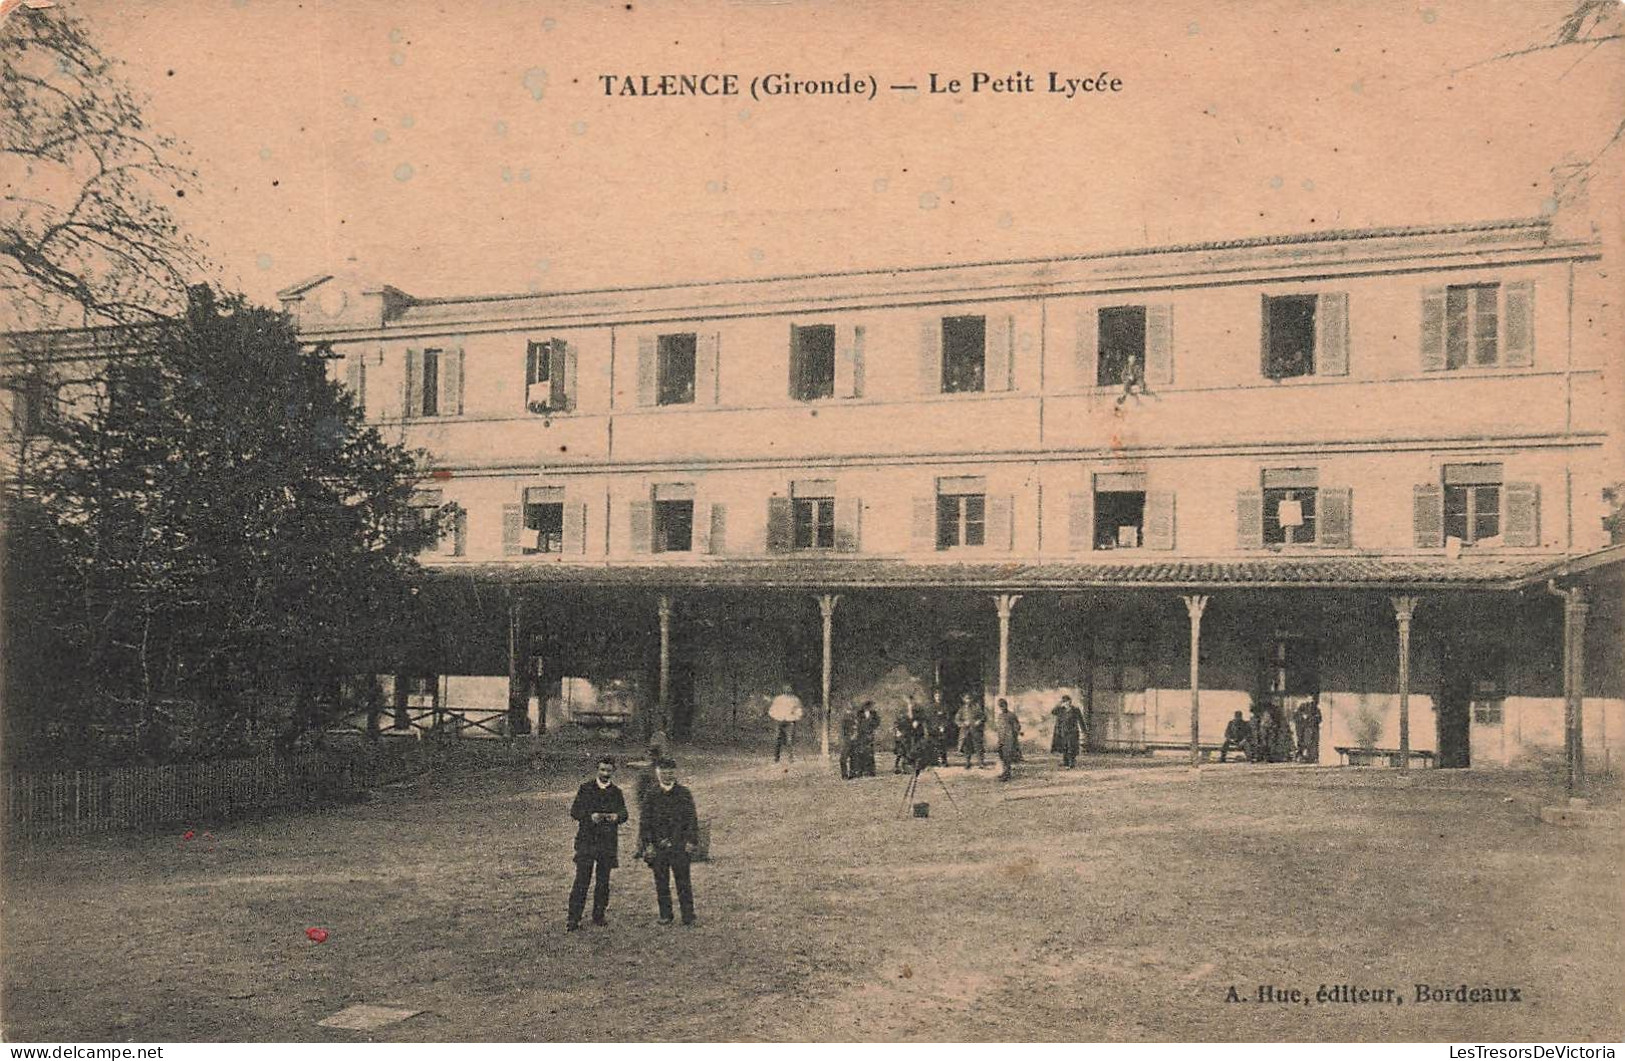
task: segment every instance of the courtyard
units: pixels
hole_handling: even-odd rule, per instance
[[[1625,1032],[1625,892],[1620,831],[1543,826],[1538,809],[1562,796],[1556,780],[1536,774],[1214,765],[1196,775],[1176,761],[1089,757],[1072,772],[1033,752],[1011,785],[995,784],[993,770],[946,769],[920,779],[929,817],[903,815],[905,779],[890,774],[843,784],[819,758],[781,766],[732,750],[683,754],[684,775],[712,829],[712,860],[694,868],[699,926],[658,927],[648,871],[631,860],[636,817],[624,831],[607,927],[563,932],[573,826],[566,809],[597,748],[575,752],[424,772],[359,804],[317,813],[194,826],[194,831],[39,843],[7,851],[4,899],[4,1037],[14,1041],[875,1040],[1618,1040]],[[361,1002],[421,1012],[367,1033],[322,1027],[318,1021]],[[1516,988],[1519,1001],[1416,1003],[1415,986]],[[1394,993],[1379,1002],[1316,1001],[1321,986]],[[1305,993],[1298,1002],[1258,1001],[1261,986]]]

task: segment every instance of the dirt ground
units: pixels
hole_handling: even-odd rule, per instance
[[[658,927],[649,872],[630,859],[633,836],[625,829],[608,927],[563,932],[572,830],[565,808],[591,756],[432,774],[337,811],[210,826],[215,842],[170,835],[66,841],[9,850],[4,881],[4,1035],[9,1041],[824,1040],[1618,1040],[1625,1032],[1625,838],[1618,830],[1553,828],[1537,821],[1538,807],[1560,795],[1548,780],[1518,775],[1225,765],[1202,770],[1101,757],[1067,772],[1037,754],[1012,785],[956,768],[922,778],[929,818],[902,817],[904,779],[890,775],[844,784],[819,759],[784,768],[726,752],[687,755],[684,770],[713,832],[713,860],[694,869],[700,925]],[[361,1002],[423,1010],[419,1015],[368,1034],[323,1028],[316,1021]],[[1414,985],[1518,988],[1520,1002],[1417,1004]],[[1318,987],[1395,988],[1399,1003],[1315,1002]],[[1255,1002],[1262,984],[1304,992],[1308,1002]],[[327,943],[306,940],[309,926],[328,929]]]

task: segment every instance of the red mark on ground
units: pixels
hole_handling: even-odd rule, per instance
[[[323,943],[329,938],[329,933],[325,929],[318,927],[310,927],[305,930],[305,934],[309,940],[315,943]]]
[[[454,473],[448,469],[436,469],[431,474],[431,478],[437,481],[446,481],[452,479]]]
[[[183,833],[181,839],[184,841],[190,841],[194,839],[195,835],[194,831],[188,830]]]

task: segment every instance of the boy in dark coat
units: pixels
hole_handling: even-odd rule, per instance
[[[865,701],[857,717],[857,730],[852,752],[853,766],[856,776],[876,776],[875,754],[875,734],[882,723],[873,701]]]
[[[699,827],[696,807],[689,789],[677,783],[676,763],[665,759],[657,767],[658,785],[648,796],[641,809],[637,857],[645,860],[653,871],[660,923],[669,924],[673,921],[670,888],[671,879],[675,877],[682,922],[687,927],[696,923],[690,873],[691,857],[699,843]]]
[[[610,888],[609,873],[618,863],[618,826],[628,820],[628,811],[622,792],[611,780],[615,766],[613,758],[606,756],[599,759],[596,778],[583,783],[578,790],[570,811],[571,817],[579,823],[574,844],[575,877],[569,899],[567,930],[572,931],[579,929],[589,884],[596,868],[592,920],[595,925],[605,925]]]

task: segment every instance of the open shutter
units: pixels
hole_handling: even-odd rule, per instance
[[[695,401],[700,404],[717,404],[720,399],[720,376],[719,372],[720,334],[716,332],[703,332],[696,335],[695,354]]]
[[[710,507],[709,519],[708,550],[711,554],[722,554],[727,551],[726,536],[727,513],[726,506],[720,503],[713,503]]]
[[[1008,551],[1013,548],[1013,526],[1014,498],[1010,496],[989,496],[986,500],[986,544],[989,549]]]
[[[1440,371],[1446,369],[1445,338],[1445,315],[1446,293],[1443,287],[1425,288],[1422,295],[1421,316],[1421,370],[1426,371]]]
[[[365,385],[366,377],[364,355],[360,351],[349,355],[346,360],[346,385],[351,395],[353,404],[360,410],[365,410]]]
[[[503,504],[502,509],[502,551],[504,556],[519,555],[522,551],[521,541],[523,528],[523,506],[519,504]]]
[[[463,405],[464,351],[460,348],[445,350],[442,356],[441,412],[446,415],[463,415]]]
[[[936,497],[914,497],[912,504],[912,509],[910,533],[910,548],[916,551],[927,551],[936,549]]]
[[[1172,384],[1174,378],[1173,315],[1173,305],[1147,305],[1146,313],[1146,382],[1149,387]]]
[[[1322,293],[1317,297],[1315,369],[1316,375],[1331,376],[1346,376],[1348,372],[1348,297],[1346,293]]]
[[[837,497],[835,504],[835,551],[853,553],[859,551],[861,508],[861,500],[854,497]]]
[[[1148,491],[1145,496],[1144,521],[1144,548],[1156,550],[1173,550],[1175,543],[1175,494],[1170,491]]]
[[[918,359],[918,389],[920,394],[936,394],[942,392],[941,334],[942,327],[941,319],[934,317],[922,322],[920,329]]]
[[[691,551],[696,555],[710,555],[713,551],[711,539],[712,523],[710,516],[710,505],[696,499],[691,504]]]
[[[1012,315],[990,315],[986,318],[985,335],[985,385],[988,392],[1004,392],[1012,389],[1013,352],[1015,323]]]
[[[766,545],[769,552],[786,552],[791,549],[793,542],[793,507],[790,497],[774,497],[768,498],[768,506],[766,530]]]
[[[1265,295],[1260,298],[1261,317],[1260,334],[1260,376],[1265,379],[1273,379],[1270,356],[1271,334],[1270,296]]]
[[[802,378],[804,370],[804,360],[801,354],[799,339],[799,326],[789,324],[788,356],[787,397],[793,401],[799,400],[803,393]],[[837,364],[837,374],[840,374],[839,358]],[[837,389],[839,386],[839,378],[837,378]]]
[[[1352,548],[1352,491],[1348,488],[1319,488],[1317,498],[1317,544],[1327,548]]]
[[[836,327],[835,397],[861,398],[863,393],[865,328],[861,325]]]
[[[1519,281],[1504,285],[1503,329],[1503,364],[1507,367],[1531,367],[1533,360],[1534,326],[1533,308],[1534,286],[1532,281]]]
[[[1262,493],[1258,491],[1240,491],[1237,495],[1236,505],[1237,517],[1237,547],[1244,549],[1252,549],[1261,548],[1263,544],[1263,504]]]
[[[1539,484],[1522,482],[1506,483],[1504,490],[1504,513],[1502,531],[1504,544],[1510,547],[1534,548],[1540,546],[1539,509]]]
[[[567,554],[580,554],[586,551],[587,504],[583,502],[570,501],[565,504],[564,510],[562,550]]]
[[[468,511],[460,506],[455,511],[453,521],[453,555],[461,557],[467,555],[468,521]]]
[[[566,354],[567,344],[562,340],[554,340],[549,345],[545,355],[548,360],[549,386],[549,411],[563,411],[567,406],[566,371]]]
[[[1437,483],[1423,483],[1414,485],[1413,496],[1413,527],[1415,547],[1421,549],[1440,548],[1443,544],[1443,487]]]
[[[658,342],[656,335],[646,335],[638,337],[637,375],[637,405],[642,406],[654,406],[657,398]]]
[[[423,370],[423,355],[421,350],[409,349],[406,353],[406,361],[403,382],[403,397],[402,414],[403,418],[411,418],[421,415],[421,382]]]
[[[564,409],[569,412],[578,408],[579,352],[576,344],[560,342],[560,346],[563,351],[562,366],[565,380]]]
[[[1073,361],[1075,377],[1074,386],[1080,390],[1095,387],[1098,377],[1098,309],[1094,307],[1077,310]]]
[[[630,552],[637,554],[647,554],[653,550],[653,503],[648,500],[634,500],[629,505],[629,522]]]
[[[1093,493],[1085,491],[1077,491],[1068,494],[1068,549],[1073,552],[1089,551],[1093,546]]]

